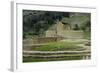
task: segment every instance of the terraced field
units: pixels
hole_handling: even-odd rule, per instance
[[[84,60],[89,59],[91,58],[90,53],[91,55],[90,46],[85,46],[83,43],[87,42],[85,41],[86,42],[82,41],[81,42],[76,40],[76,42],[74,41],[75,42],[69,41],[71,42],[67,41],[53,42],[52,43],[48,42],[50,43],[38,44],[32,45],[30,50],[24,50],[23,53],[23,62],[35,62],[48,61],[52,61],[67,60],[82,60],[86,59]]]

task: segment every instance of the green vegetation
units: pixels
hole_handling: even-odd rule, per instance
[[[81,13],[66,12],[62,12],[50,11],[45,11],[31,10],[23,10],[23,38],[27,38],[25,37],[30,35],[35,36],[40,36],[41,38],[41,35],[44,35],[46,30],[48,30],[53,24],[57,23],[57,19],[58,20],[64,24],[67,25],[69,25],[71,29],[72,26],[73,31],[74,30],[79,30],[88,31],[86,30],[90,31],[91,24],[90,19],[90,14],[86,13],[83,14],[85,15],[80,15]],[[73,15],[73,14],[77,14],[78,15]]]
[[[77,50],[82,47],[78,46],[76,46],[82,42],[62,42],[58,41],[60,42],[52,42],[46,43],[43,45],[39,47],[35,47],[34,49],[34,47],[32,48],[33,50],[44,51],[53,51],[66,50],[72,50],[70,51],[75,50]]]
[[[42,11],[28,10],[23,10],[23,26],[24,24],[23,29],[23,33],[29,33],[30,35],[38,35],[43,34],[44,31],[48,30],[49,27],[55,23],[56,23],[57,20],[60,20],[64,17],[69,17],[69,12],[60,12],[52,11],[54,12],[50,11]],[[24,34],[23,37],[25,38],[27,34]],[[30,33],[31,31],[31,34]]]
[[[91,32],[89,31],[85,31],[87,32],[83,32],[83,37],[86,39],[92,39],[90,38],[91,36]]]
[[[24,63],[29,62],[39,62],[52,61],[58,61],[71,60],[82,60],[82,56],[74,56],[70,57],[66,57],[54,58],[42,58],[30,57],[23,57],[23,62],[26,62]]]

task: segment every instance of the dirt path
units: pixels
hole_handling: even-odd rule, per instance
[[[54,54],[59,53],[86,53],[87,51],[87,53],[91,51],[89,50],[85,49],[87,50],[81,51],[23,51],[23,53],[39,53],[43,54],[41,53],[45,54],[48,53],[46,54],[51,53],[56,53]]]

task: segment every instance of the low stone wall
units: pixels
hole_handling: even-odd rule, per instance
[[[46,37],[54,37],[55,35],[62,36],[65,38],[71,39],[75,38],[73,39],[79,39],[83,38],[83,31],[79,30],[78,31],[76,30],[77,31],[72,30],[68,30],[58,31],[56,34],[55,31],[51,31],[53,30],[46,32]]]
[[[64,38],[62,37],[39,37],[38,39],[37,37],[37,42],[40,43],[52,42],[62,40]]]
[[[63,36],[64,38],[71,39],[82,39],[83,37],[83,31],[77,31],[69,30],[67,31],[62,31],[58,32],[59,36]]]
[[[63,37],[36,37],[29,39],[25,39],[23,40],[23,44],[35,44],[44,43],[51,42],[58,41],[63,39]]]

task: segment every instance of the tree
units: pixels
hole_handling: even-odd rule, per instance
[[[78,24],[75,24],[74,30],[79,30],[79,28]]]
[[[82,25],[81,28],[84,32],[87,31],[91,31],[91,25],[90,21],[88,21]]]
[[[42,11],[28,10],[23,10],[23,32],[28,33],[32,31],[32,34],[35,35],[40,35],[41,33],[47,31],[45,30],[49,30],[47,29],[53,25],[53,24],[57,22],[58,19],[59,21],[64,17],[69,17],[69,12],[62,12],[48,11]],[[25,36],[27,34],[24,34],[24,38]],[[44,31],[41,31],[42,30]]]

